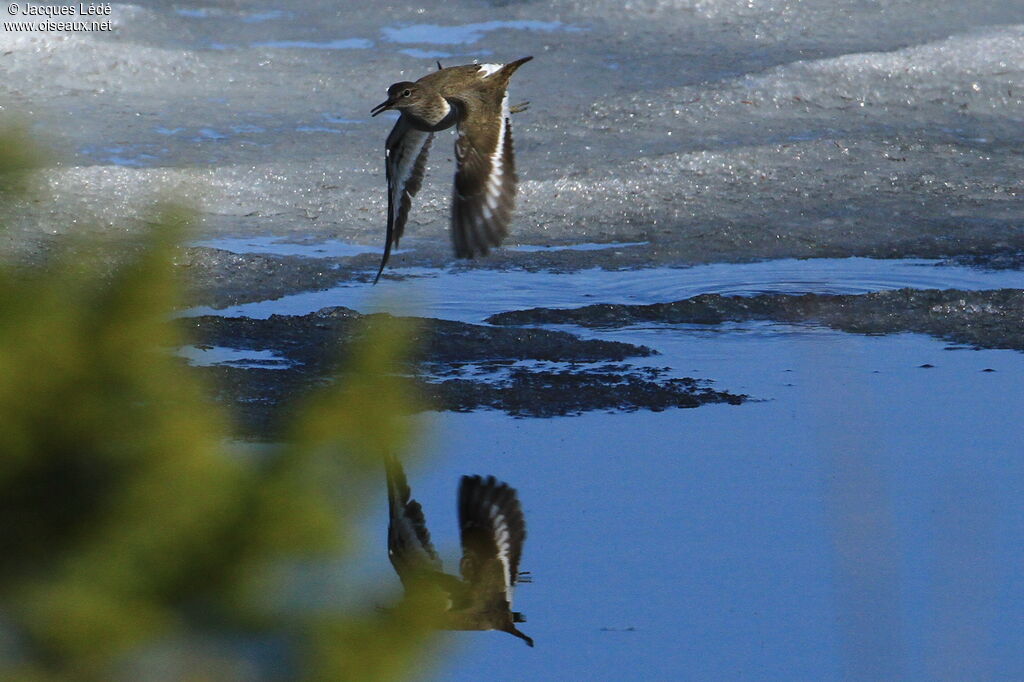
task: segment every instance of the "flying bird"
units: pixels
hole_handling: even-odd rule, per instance
[[[517,182],[510,118],[511,112],[524,110],[528,103],[509,109],[507,88],[510,78],[521,65],[533,58],[528,56],[506,64],[472,64],[438,69],[414,82],[398,82],[389,87],[387,100],[372,109],[373,117],[386,110],[398,110],[401,114],[386,141],[385,150],[388,191],[388,219],[384,254],[374,284],[378,281],[391,253],[403,234],[413,199],[421,186],[434,133],[456,125],[458,135],[455,145],[456,168],[451,218],[451,234],[456,257],[469,258],[486,254],[504,240],[513,210]]]
[[[514,625],[525,621],[523,614],[512,610],[513,591],[517,582],[529,582],[528,574],[518,571],[526,532],[522,509],[515,490],[492,476],[462,476],[458,497],[458,513],[463,556],[460,565],[461,578],[443,572],[442,563],[431,541],[421,505],[413,499],[401,464],[395,457],[388,457],[385,462],[389,507],[388,552],[390,560],[407,592],[429,584],[446,594],[446,609],[442,620],[445,630],[501,630],[522,639],[530,646],[534,646],[533,640]]]

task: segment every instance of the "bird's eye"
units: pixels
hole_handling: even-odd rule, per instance
[[[411,90],[407,89],[405,89],[401,94],[402,97],[407,97],[411,96]]]

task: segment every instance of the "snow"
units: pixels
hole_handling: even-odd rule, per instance
[[[509,243],[648,241],[652,257],[667,265],[737,258],[873,255],[943,256],[957,249],[980,250],[1024,245],[1019,187],[1024,157],[1012,152],[1023,142],[1024,8],[1020,3],[946,3],[925,12],[910,2],[557,2],[488,8],[464,0],[387,12],[354,5],[324,10],[316,3],[300,1],[287,9],[216,4],[185,8],[169,3],[113,4],[113,32],[0,33],[5,59],[5,109],[30,121],[32,130],[58,151],[46,183],[106,225],[144,212],[149,201],[192,184],[184,198],[199,208],[204,235],[298,234],[375,244],[380,241],[385,207],[381,150],[390,124],[367,114],[391,82],[425,75],[439,56],[448,65],[487,56],[490,62],[535,55],[512,79],[511,102],[531,100],[531,110],[513,117],[521,191]],[[435,257],[447,253],[451,142],[440,135],[404,244]],[[77,228],[57,212],[21,226],[24,240]]]

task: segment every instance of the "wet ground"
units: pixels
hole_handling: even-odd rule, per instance
[[[671,407],[693,407],[716,402],[741,403],[744,397],[712,389],[709,382],[682,377],[665,377],[669,368],[648,367],[636,368],[621,361],[656,354],[645,346],[614,341],[584,340],[566,332],[537,329],[513,329],[446,320],[417,318],[411,343],[419,352],[404,370],[419,379],[419,391],[433,409],[465,411],[487,407],[503,410],[514,416],[550,417],[600,409],[665,409]],[[235,412],[242,434],[273,438],[292,416],[292,406],[300,404],[310,390],[339,375],[352,340],[374,322],[374,316],[365,316],[347,308],[327,308],[305,315],[273,315],[267,318],[204,316],[187,320],[197,344],[187,349],[183,356],[213,378],[221,399]]]
[[[936,3],[925,13],[909,1],[760,3],[714,0],[611,2],[482,3],[468,0],[384,9],[299,1],[285,7],[248,3],[172,3],[113,4],[114,32],[74,34],[3,31],[5,111],[27,118],[32,133],[49,141],[55,161],[40,185],[63,202],[58,211],[28,205],[3,245],[9,250],[30,251],[57,234],[94,228],[120,232],[127,216],[141,216],[152,198],[172,194],[197,206],[204,236],[280,236],[379,245],[384,207],[381,148],[391,121],[368,116],[392,81],[424,75],[438,58],[447,64],[535,55],[513,82],[512,98],[534,103],[514,120],[522,191],[510,243],[647,242],[641,247],[606,253],[500,253],[477,267],[522,263],[561,267],[673,264],[787,257],[900,256],[938,257],[1024,249],[1020,223],[1024,95],[1021,80],[1024,4],[981,0]],[[435,266],[449,262],[446,229],[451,161],[441,137],[398,264]]]
[[[213,377],[244,434],[266,437],[299,393],[332,373],[354,322],[375,313],[422,317],[425,354],[409,367],[435,401],[426,465],[409,469],[440,548],[458,545],[450,511],[459,474],[494,474],[519,489],[530,530],[522,567],[535,576],[516,596],[536,650],[494,633],[457,633],[460,648],[438,679],[1024,679],[1022,441],[1024,178],[1024,3],[875,1],[871,2],[598,1],[456,2],[386,8],[298,3],[161,2],[113,5],[114,32],[70,34],[1,32],[3,110],[21,116],[53,151],[36,198],[22,206],[0,241],[2,253],[33,257],[70,232],[120,236],[144,225],[150,200],[173,195],[197,208],[197,232],[178,258],[193,304],[178,317],[196,335],[180,356]],[[533,103],[513,120],[522,191],[507,247],[473,263],[454,263],[446,235],[452,157],[440,137],[402,245],[378,286],[369,286],[380,257],[385,209],[382,145],[392,121],[367,116],[390,83],[447,64],[510,59],[535,55],[514,79],[511,98]],[[296,603],[347,598],[355,575],[375,588],[393,583],[377,517],[367,520],[367,552],[356,566],[334,567],[296,582]]]
[[[645,305],[600,304],[569,310],[536,309],[498,314],[487,319],[490,323],[502,325],[545,324],[570,324],[603,328],[655,323],[720,325],[724,323],[757,320],[817,324],[852,333],[881,334],[916,332],[977,348],[1006,348],[1024,351],[1024,291],[1017,289],[969,292],[954,289],[942,290],[901,289],[860,295],[818,294],[811,293],[796,295],[772,294],[744,297],[707,294],[676,302]]]
[[[488,272],[397,269],[390,283],[393,300],[381,303],[368,283],[345,282],[327,289],[220,308],[196,307],[183,313],[196,344],[183,355],[215,379],[222,399],[235,410],[242,432],[268,438],[308,389],[336,374],[347,344],[367,317],[352,308],[423,311],[437,317],[421,318],[417,344],[423,354],[408,367],[435,408],[457,410],[496,408],[515,416],[554,416],[595,410],[694,407],[711,402],[740,403],[748,396],[714,384],[714,377],[691,378],[676,362],[661,363],[660,350],[642,344],[579,338],[579,330],[551,331],[537,326],[570,325],[606,332],[643,325],[705,325],[719,328],[730,322],[761,321],[804,326],[815,325],[863,335],[915,332],[971,347],[1024,349],[1024,293],[1024,273],[1011,269],[989,270],[924,260],[815,260],[616,271],[594,270],[559,273],[512,270]],[[343,269],[327,255],[341,246],[273,245],[276,254],[256,253],[260,258],[293,259],[324,272]],[[268,245],[255,239],[222,244],[237,251],[268,249]],[[508,310],[540,301],[565,307]],[[319,307],[330,302],[345,302],[349,307]],[[569,307],[588,298],[602,303]],[[693,294],[682,300],[670,300],[678,294]],[[334,255],[339,262],[356,257]]]

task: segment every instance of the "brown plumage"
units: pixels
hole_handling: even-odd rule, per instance
[[[413,499],[400,463],[394,458],[388,458],[385,464],[387,477],[389,508],[388,553],[392,564],[407,590],[429,587],[445,594],[447,607],[441,620],[445,628],[455,630],[500,630],[521,638],[532,648],[534,642],[514,625],[525,621],[525,616],[512,610],[512,600],[515,584],[529,580],[518,569],[527,532],[522,510],[515,490],[491,476],[463,476],[460,483],[458,510],[463,555],[460,564],[461,579],[443,572],[442,564],[432,544],[420,504]]]
[[[386,142],[386,172],[388,184],[388,221],[384,255],[375,282],[379,279],[392,251],[402,236],[413,198],[421,186],[431,142],[435,132],[457,125],[458,135],[455,146],[456,163],[451,224],[453,245],[457,258],[469,258],[486,254],[505,238],[513,210],[517,181],[507,91],[509,81],[514,72],[533,57],[526,57],[507,64],[473,64],[439,69],[416,81],[395,83],[388,90],[388,99],[371,111],[374,116],[388,109],[397,109],[401,114]]]

